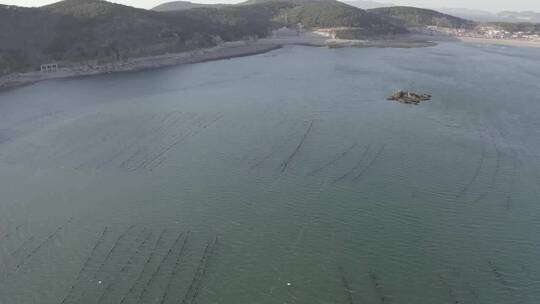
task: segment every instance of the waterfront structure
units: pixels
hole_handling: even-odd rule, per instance
[[[42,64],[40,67],[41,72],[46,73],[57,72],[58,70],[58,64],[56,63],[50,63],[48,64]]]

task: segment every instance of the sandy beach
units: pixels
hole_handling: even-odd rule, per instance
[[[243,41],[227,42],[214,47],[185,52],[135,58],[128,59],[124,61],[105,65],[98,67],[90,67],[81,65],[61,66],[56,72],[46,73],[38,71],[10,74],[0,77],[0,91],[46,80],[88,76],[109,73],[126,72],[165,67],[183,64],[188,64],[253,55],[264,53],[289,45],[296,45],[337,48],[342,47],[412,48],[432,46],[436,44],[413,36],[407,37],[401,37],[391,40],[352,40],[332,39],[315,35],[302,35],[295,37],[282,37],[266,38],[253,41]]]
[[[460,41],[467,43],[487,44],[502,45],[512,46],[519,47],[529,47],[540,48],[540,41],[525,40],[507,39],[492,39],[486,38],[466,37],[455,37]]]

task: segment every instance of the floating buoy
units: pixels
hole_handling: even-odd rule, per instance
[[[285,283],[288,285],[286,286],[290,286],[293,285],[289,282]]]
[[[100,280],[99,279],[98,284],[102,284],[102,281]]]

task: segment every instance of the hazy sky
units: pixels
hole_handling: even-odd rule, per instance
[[[461,8],[480,9],[490,11],[513,10],[529,10],[540,11],[540,0],[379,0],[379,2],[391,2],[400,5],[409,5],[422,7],[437,8],[445,7],[452,8]],[[171,0],[112,0],[115,2],[138,7],[146,8],[150,8],[164,2],[173,1]],[[0,4],[8,4],[26,6],[38,6],[55,2],[55,0],[0,0]],[[242,2],[242,0],[218,0],[214,1],[210,0],[192,0],[192,2],[207,3],[214,3],[218,2],[227,3],[233,3]]]

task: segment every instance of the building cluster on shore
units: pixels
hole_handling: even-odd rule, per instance
[[[506,30],[499,26],[495,25],[482,25],[472,29],[462,28],[450,28],[434,26],[431,26],[415,28],[414,31],[422,34],[433,35],[442,35],[458,37],[467,37],[473,38],[494,39],[515,40],[528,41],[536,41],[540,42],[540,33],[520,31],[515,31],[515,32]]]

